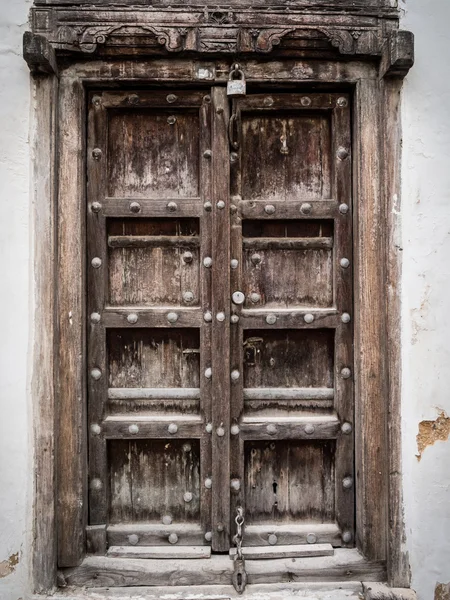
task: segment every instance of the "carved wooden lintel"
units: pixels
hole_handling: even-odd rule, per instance
[[[58,55],[105,55],[124,56],[131,54],[158,56],[183,52],[200,56],[216,54],[249,55],[274,53],[278,56],[298,50],[305,56],[319,57],[324,55],[365,58],[388,56],[386,63],[393,72],[406,68],[406,63],[402,63],[403,31],[397,37],[397,44],[390,42],[385,31],[390,29],[393,22],[391,13],[368,11],[350,12],[343,9],[341,4],[340,10],[315,9],[274,7],[270,10],[248,6],[241,9],[189,5],[156,8],[151,6],[133,8],[104,6],[95,10],[90,6],[37,6],[32,9],[31,19],[33,33],[43,36]],[[389,16],[390,26],[385,28],[385,16]]]
[[[32,33],[33,32],[25,32],[23,39],[23,52],[24,58],[28,65],[32,73],[39,74],[57,74],[58,71],[55,51],[52,45],[45,36]]]
[[[414,63],[414,36],[410,31],[394,31],[385,42],[382,52],[382,57],[380,65],[380,76],[390,78],[404,78]]]

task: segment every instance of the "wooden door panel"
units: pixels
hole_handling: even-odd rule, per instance
[[[108,154],[111,158],[108,162],[108,194],[113,197],[159,198],[194,197],[199,194],[199,111],[174,106],[169,108],[135,108],[112,110],[109,120],[108,133]]]
[[[267,308],[314,306],[320,308],[331,307],[333,302],[333,221],[259,220],[245,220],[243,224],[243,290],[246,296],[245,307],[249,308],[263,306]]]
[[[300,524],[323,523],[333,521],[334,515],[334,441],[321,441],[278,440],[274,441],[248,441],[244,444],[246,517],[248,525],[262,525],[275,526],[285,523]]]
[[[232,507],[243,506],[248,520],[245,543],[251,545],[310,543],[326,540],[336,546],[352,546],[354,538],[352,335],[351,202],[351,149],[349,101],[347,96],[335,94],[256,94],[234,100],[236,148],[231,161],[231,195],[235,208],[231,224],[231,256],[238,265],[231,272],[231,292],[238,290],[243,293],[243,303],[233,303],[234,323],[232,329],[232,368],[242,374],[233,384],[231,392],[231,418],[240,431],[231,441],[231,477],[243,485],[233,487]]]
[[[108,459],[110,479],[110,513],[109,520],[110,524],[127,523],[143,523],[167,525],[181,523],[200,523],[200,453],[199,440],[168,439],[162,440],[141,439],[139,440],[109,440],[108,445]]]
[[[125,305],[154,306],[182,305],[189,306],[198,306],[200,298],[200,243],[198,219],[108,219],[108,276],[109,304],[113,306]]]
[[[211,159],[213,106],[211,94],[195,91],[135,92],[109,91],[91,93],[88,115],[87,255],[88,273],[88,321],[89,517],[88,546],[106,554],[108,545],[214,545],[211,486],[203,484],[212,474],[212,448],[211,431],[213,390],[211,385],[212,337],[211,262],[214,258],[212,243],[212,215],[207,205],[212,199],[211,179],[215,159]],[[91,543],[89,535],[96,535],[95,544]]]
[[[330,161],[331,123],[330,115],[309,111],[305,114],[288,112],[256,113],[244,112],[242,119],[242,198],[249,201],[263,198],[268,202],[294,201],[300,198],[306,199],[329,198],[331,190],[331,165]]]
[[[352,329],[351,182],[349,97],[337,94],[257,94],[233,101],[240,146],[230,154],[228,139],[229,104],[224,88],[215,87],[209,95],[202,92],[96,92],[91,95],[88,135],[88,231],[89,503],[90,525],[105,533],[99,552],[106,552],[108,545],[211,545],[213,552],[229,550],[237,505],[243,507],[246,515],[245,545],[329,542],[336,546],[354,544]]]

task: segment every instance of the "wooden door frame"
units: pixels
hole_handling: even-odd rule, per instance
[[[56,583],[58,541],[71,539],[72,553],[62,556],[62,565],[81,564],[85,551],[85,530],[87,509],[85,339],[85,276],[84,263],[86,90],[109,84],[139,87],[149,83],[165,85],[190,84],[225,85],[231,58],[225,57],[207,63],[217,63],[214,76],[206,82],[196,78],[199,61],[186,59],[79,61],[63,66],[59,75],[35,75],[34,84],[36,108],[35,114],[33,175],[34,179],[36,306],[33,389],[35,477],[33,502],[33,587],[38,594],[50,591]],[[400,125],[399,102],[402,79],[407,70],[400,51],[386,48],[380,63],[366,60],[332,60],[284,59],[281,70],[279,60],[265,60],[262,68],[256,59],[241,60],[249,84],[309,87],[325,86],[333,92],[344,89],[353,95],[354,240],[355,388],[355,423],[357,520],[357,546],[368,560],[386,562],[389,585],[409,587],[409,562],[402,548],[403,538],[400,419],[400,310],[397,290],[400,279],[400,249],[396,242],[398,234],[397,218],[400,202]],[[64,516],[56,507],[65,506]]]

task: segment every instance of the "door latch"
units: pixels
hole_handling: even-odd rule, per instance
[[[237,530],[233,540],[236,546],[236,554],[234,558],[234,570],[232,580],[233,585],[238,594],[242,594],[244,592],[247,582],[247,574],[245,568],[245,562],[242,551],[243,533],[244,518],[243,513],[243,507],[237,507],[237,515],[235,519]]]

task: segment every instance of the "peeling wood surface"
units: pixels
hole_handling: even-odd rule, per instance
[[[201,559],[165,561],[151,559],[139,559],[131,560],[116,558],[88,557],[79,568],[63,570],[68,585],[92,587],[119,586],[151,586],[166,585],[169,580],[171,586],[182,585],[210,585],[212,581],[224,585],[229,585],[233,569],[233,563],[227,555],[214,555],[208,560]],[[383,563],[372,563],[365,561],[356,550],[341,550],[337,549],[334,556],[293,559],[275,559],[270,561],[248,560],[246,564],[250,584],[294,582],[327,582],[348,581],[355,578],[383,581],[386,572]]]

